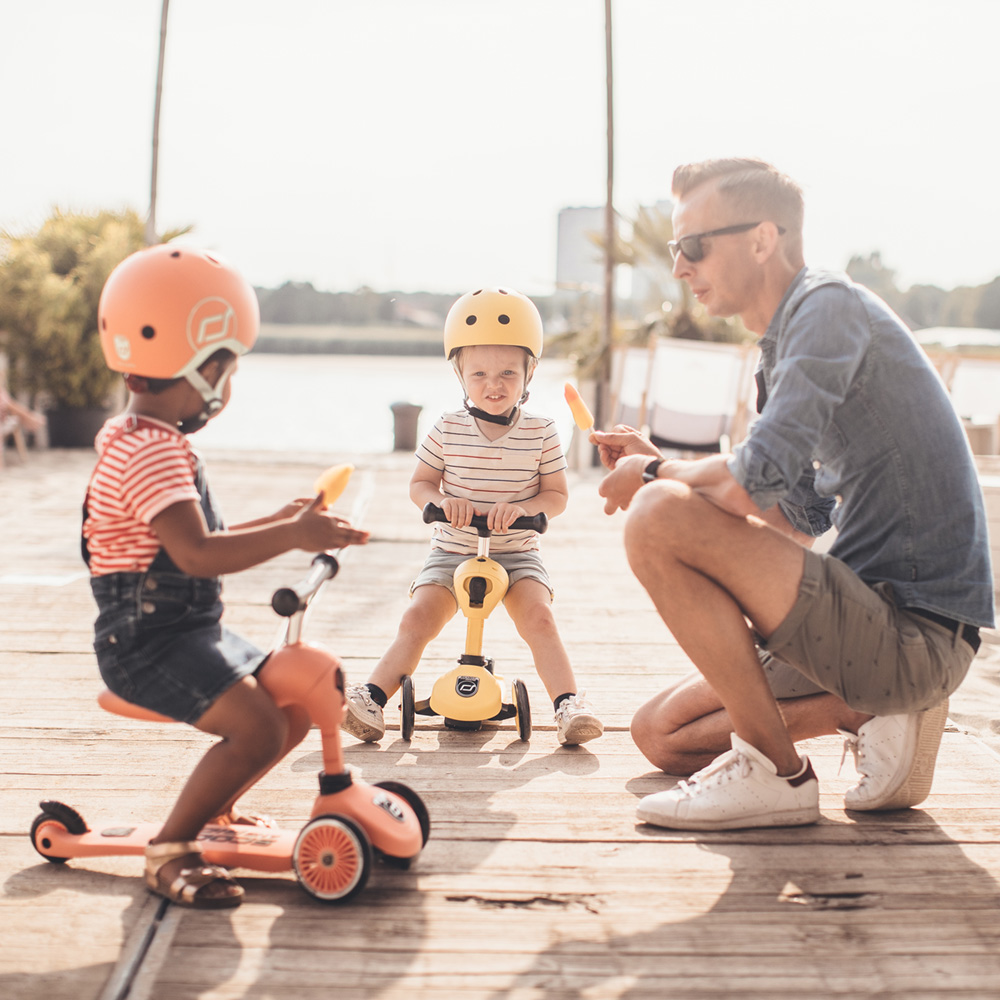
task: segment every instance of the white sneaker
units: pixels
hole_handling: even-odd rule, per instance
[[[802,825],[814,823],[819,819],[818,782],[809,759],[802,756],[803,767],[800,774],[792,778],[780,777],[774,764],[755,748],[733,733],[731,737],[732,748],[687,780],[682,780],[674,788],[644,797],[638,805],[637,816],[643,822],[674,829],[713,830]]]
[[[604,731],[603,723],[593,714],[591,705],[585,700],[583,691],[565,698],[555,713],[555,719],[558,742],[563,745],[578,745],[601,736]]]
[[[385,725],[382,708],[373,700],[367,687],[363,684],[347,685],[345,693],[347,710],[340,727],[357,738],[366,742],[376,742],[381,739],[385,732]]]
[[[861,726],[856,735],[840,729],[845,739],[841,763],[849,749],[852,753],[860,780],[845,792],[845,808],[858,811],[887,810],[907,808],[918,804],[926,798],[931,788],[936,758],[948,712],[948,699],[932,709],[908,715],[877,716]]]

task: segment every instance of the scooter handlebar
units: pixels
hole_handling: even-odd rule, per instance
[[[523,530],[533,530],[541,534],[547,530],[548,522],[547,516],[542,512],[535,515],[528,515],[518,518],[510,525],[510,529]],[[429,524],[437,521],[447,523],[449,519],[440,506],[430,502],[423,507],[423,521]],[[487,525],[487,516],[478,514],[473,516],[471,525],[482,536],[489,536],[491,532]]]
[[[312,569],[304,579],[292,587],[282,587],[274,592],[271,603],[273,610],[280,616],[289,618],[306,609],[313,598],[325,583],[334,577],[339,570],[339,564],[335,556],[327,552],[316,554],[312,562]]]

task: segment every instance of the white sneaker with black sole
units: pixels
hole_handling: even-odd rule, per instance
[[[907,808],[921,803],[930,792],[938,750],[947,718],[948,704],[946,700],[929,710],[906,715],[876,716],[860,727],[857,735],[840,729],[845,739],[841,763],[849,750],[853,755],[859,781],[845,792],[845,809],[857,811],[877,811]]]
[[[806,825],[816,822],[820,817],[818,802],[818,782],[809,759],[803,756],[800,773],[791,777],[778,776],[776,767],[766,756],[734,733],[731,737],[732,749],[686,780],[682,780],[673,788],[644,797],[637,807],[637,818],[643,822],[672,829],[708,831],[749,828]]]
[[[361,740],[367,742],[376,742],[382,738],[386,730],[382,708],[373,700],[366,684],[347,685],[345,693],[347,710],[340,728]]]

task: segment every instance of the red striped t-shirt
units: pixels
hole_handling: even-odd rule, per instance
[[[187,438],[170,425],[144,417],[136,428],[117,433],[136,419],[130,415],[120,415],[108,421],[97,436],[96,445],[99,456],[88,490],[86,519],[82,528],[90,555],[90,574],[97,576],[118,572],[144,572],[160,550],[161,543],[149,524],[155,517],[177,502],[200,499],[194,480],[197,460]]]

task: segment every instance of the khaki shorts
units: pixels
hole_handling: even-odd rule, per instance
[[[895,605],[889,583],[867,585],[841,561],[827,554],[807,552],[796,605],[767,641],[759,641],[765,673],[777,698],[794,697],[826,691],[837,695],[853,709],[877,715],[908,714],[935,706],[956,689],[964,678],[975,654],[971,645],[948,628]]]
[[[430,584],[446,587],[455,595],[453,578],[455,570],[460,564],[476,556],[467,554],[449,552],[441,549],[432,549],[416,579],[411,583],[410,596],[418,587]],[[554,596],[550,580],[543,564],[538,549],[529,551],[491,554],[490,558],[500,564],[508,573],[508,590],[521,579],[535,579],[548,589],[550,597]]]

